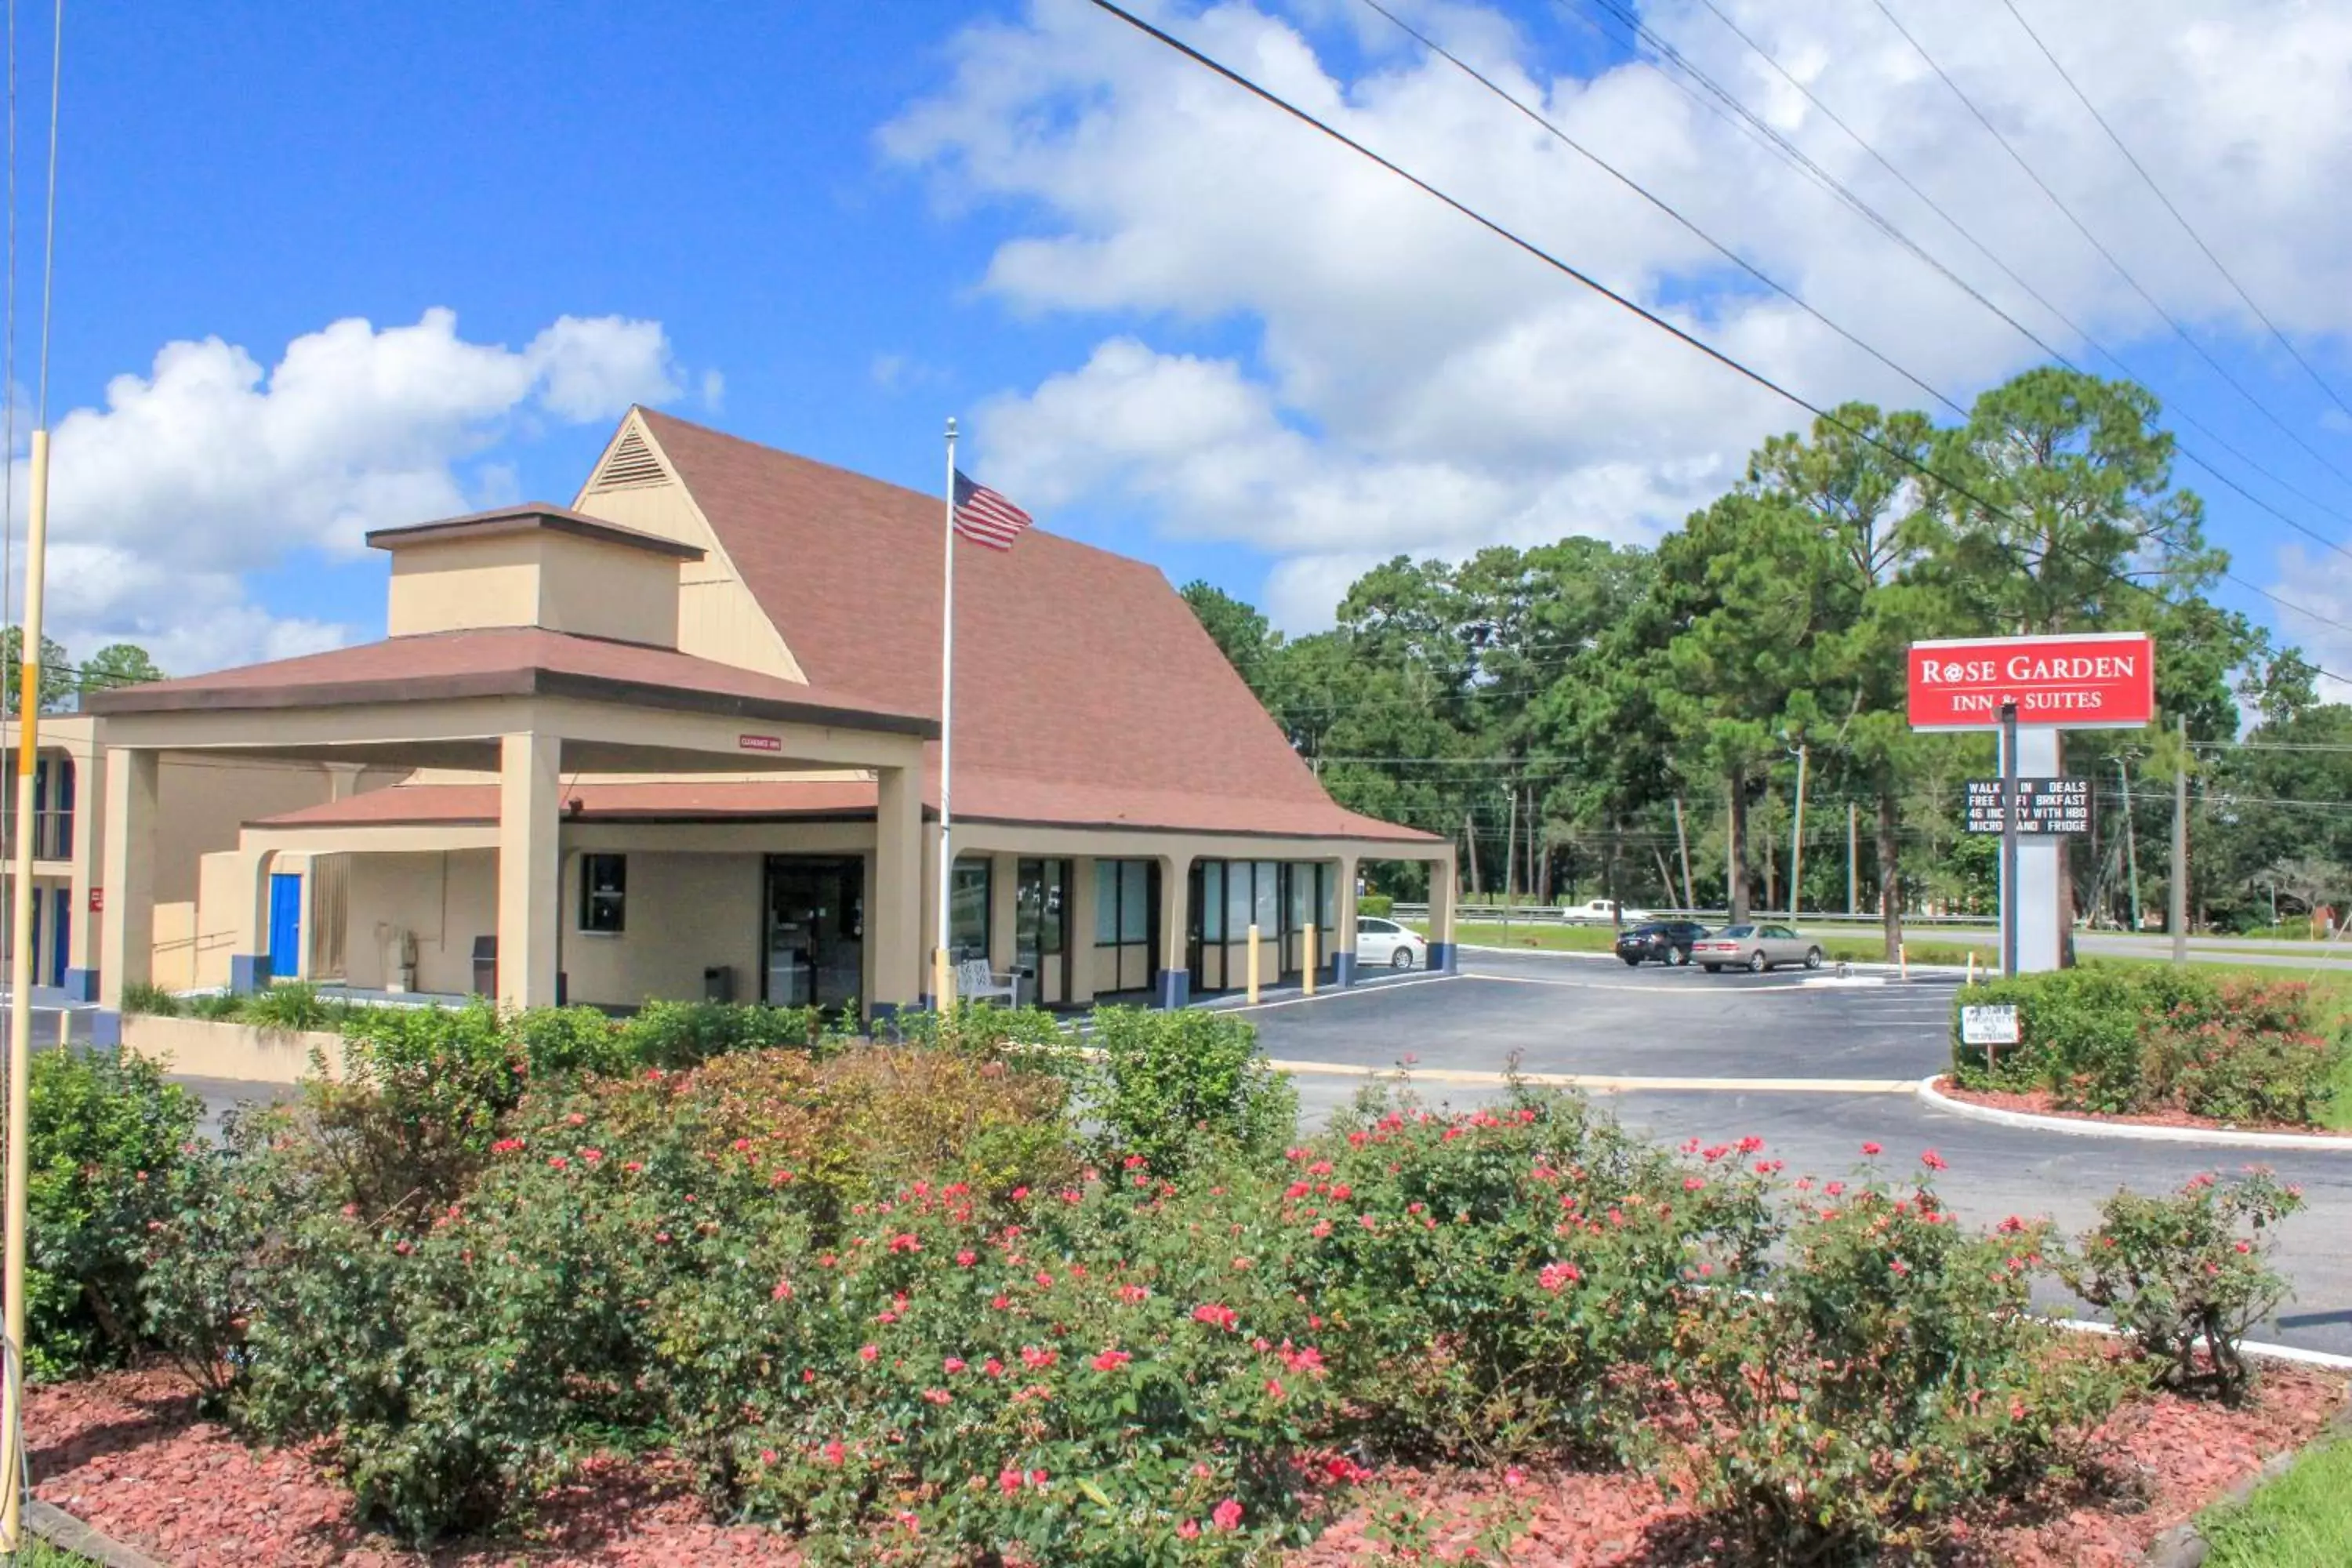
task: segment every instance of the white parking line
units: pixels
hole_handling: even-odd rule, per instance
[[[1516,1081],[1533,1086],[1610,1091],[1711,1091],[1842,1094],[1916,1094],[1915,1079],[1760,1078],[1649,1077],[1598,1074],[1521,1072]],[[1429,1068],[1415,1063],[1403,1069],[1412,1080],[1482,1087],[1503,1087],[1513,1081],[1512,1075],[1497,1071]],[[1385,1076],[1401,1069],[1338,1063],[1275,1059],[1267,1065],[1292,1074],[1363,1077]]]

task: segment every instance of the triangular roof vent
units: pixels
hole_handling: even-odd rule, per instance
[[[590,494],[663,484],[668,479],[667,473],[642,430],[633,425],[614,446],[587,488]]]

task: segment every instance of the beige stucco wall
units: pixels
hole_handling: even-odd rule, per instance
[[[471,627],[530,626],[536,624],[539,604],[539,553],[530,535],[511,535],[408,545],[393,552],[387,605],[387,633],[392,636],[420,635]]]
[[[393,553],[386,626],[391,635],[415,635],[478,627],[538,626],[555,630],[665,646],[676,646],[679,613],[677,560],[635,548],[548,531],[406,545]]]
[[[497,856],[495,850],[469,849],[407,854],[355,854],[350,857],[346,936],[347,979],[356,988],[385,987],[387,945],[395,929],[414,933],[417,953],[417,990],[466,995],[473,991],[471,954],[475,937],[497,933]]]
[[[738,1000],[757,1000],[763,956],[762,857],[756,854],[687,854],[628,851],[624,932],[609,936],[579,931],[581,855],[567,852],[562,906],[562,967],[572,1002],[635,1006],[650,998],[698,998],[704,994],[704,967],[720,964],[731,968]]]
[[[341,1037],[334,1033],[267,1030],[242,1024],[133,1014],[122,1017],[122,1047],[149,1059],[165,1062],[175,1074],[244,1081],[291,1084],[310,1075],[312,1052],[321,1053],[329,1077],[341,1077],[343,1069]]]

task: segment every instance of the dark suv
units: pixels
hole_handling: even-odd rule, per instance
[[[1614,951],[1628,966],[1637,966],[1647,959],[1676,966],[1687,965],[1691,961],[1693,943],[1709,935],[1708,929],[1695,921],[1652,921],[1626,930],[1616,940]]]

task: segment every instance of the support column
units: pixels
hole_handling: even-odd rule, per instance
[[[562,739],[528,731],[505,735],[501,741],[497,972],[499,1005],[513,1009],[555,1005],[558,1000]]]
[[[1012,972],[1015,959],[1015,942],[1018,856],[994,853],[987,858],[990,869],[988,919],[988,955],[992,971],[1001,974]],[[1035,1001],[1034,980],[1031,981],[1027,1000]]]
[[[1092,1004],[1095,994],[1096,928],[1097,913],[1097,860],[1089,856],[1071,859],[1071,886],[1065,938],[1071,960],[1071,976],[1067,1000],[1074,1005]]]
[[[1429,863],[1429,968],[1432,973],[1458,973],[1459,963],[1454,922],[1457,897],[1457,862],[1450,854]]]
[[[877,797],[874,897],[866,917],[866,940],[872,946],[873,995],[868,999],[871,1016],[877,1025],[902,1011],[911,1011],[931,1004],[926,983],[927,959],[926,887],[936,886],[936,876],[926,878],[926,862],[936,864],[936,833],[925,830],[919,775],[910,768],[877,768]]]
[[[1334,925],[1327,939],[1333,967],[1335,987],[1350,987],[1355,982],[1358,905],[1357,884],[1360,863],[1357,856],[1343,856],[1336,862],[1338,880]]]
[[[277,850],[241,850],[243,864],[239,874],[236,931],[229,952],[227,985],[231,994],[245,994],[267,988],[274,979],[268,947],[271,904],[271,877],[276,868]]]
[[[1187,855],[1160,857],[1160,973],[1157,983],[1159,1005],[1171,1010],[1190,1005],[1190,978],[1187,921],[1189,913],[1189,874],[1192,858]]]
[[[2067,840],[2063,835],[2021,836],[2018,850],[2018,886],[2012,890],[2020,973],[2053,970],[2061,966],[2063,933],[2059,926],[2059,883]],[[2054,777],[2059,764],[2059,735],[2054,727],[2023,724],[2018,728],[2018,771],[2021,778]]]
[[[85,1003],[98,1001],[100,988],[100,933],[106,915],[92,904],[103,902],[102,859],[104,843],[105,752],[95,748],[88,756],[76,756],[74,797],[71,803],[72,834],[69,942],[65,988],[69,999]]]
[[[152,974],[156,833],[159,798],[160,755],[152,751],[111,750],[107,762],[103,882],[108,904],[100,949],[99,993],[102,1006],[119,1013],[125,986],[150,982]]]

